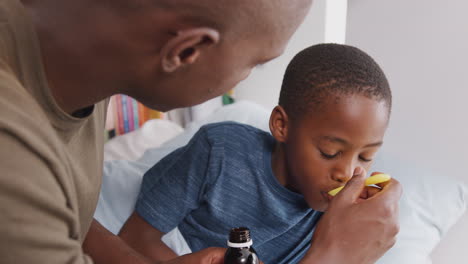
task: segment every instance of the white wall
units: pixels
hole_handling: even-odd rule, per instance
[[[353,0],[348,3],[347,43],[362,48],[375,58],[385,71],[392,87],[394,102],[391,124],[386,137],[385,149],[440,172],[441,177],[452,176],[468,182],[468,75],[467,71],[468,53],[468,1],[464,0],[441,1],[437,0]],[[467,263],[468,255],[466,248],[468,232],[468,215],[463,226],[459,223],[450,233],[448,239],[441,244],[434,254],[434,263]]]
[[[239,84],[235,90],[235,97],[238,99],[244,99],[253,101],[258,103],[269,109],[273,109],[277,104],[284,73],[288,64],[298,52],[312,45],[325,42],[344,43],[345,39],[346,31],[347,0],[314,0],[311,10],[303,23],[292,38],[284,54],[275,60],[253,70],[252,74],[244,81]]]
[[[324,42],[329,43],[345,43],[346,35],[348,0],[327,0],[325,6],[325,33]]]
[[[468,85],[467,71],[468,53],[468,1],[462,0],[441,1],[437,0],[354,0],[349,2],[347,43],[362,48],[377,60],[384,69],[390,82],[394,97],[394,103],[392,119],[385,143],[387,149],[413,160],[422,162],[439,170],[468,181],[468,119],[467,115]]]

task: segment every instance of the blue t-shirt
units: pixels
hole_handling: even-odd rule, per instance
[[[302,195],[289,190],[278,182],[272,171],[271,158],[275,140],[270,134],[250,126],[229,122],[223,122],[202,127],[187,145],[172,152],[149,170],[144,176],[142,187],[136,206],[137,213],[156,229],[166,233],[177,226],[193,252],[212,246],[225,248],[230,228],[244,226],[250,228],[255,250],[262,261],[269,264],[296,263],[303,257],[310,245],[313,232],[321,213],[309,208]]]

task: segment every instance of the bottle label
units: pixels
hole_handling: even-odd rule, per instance
[[[227,243],[228,247],[237,248],[244,248],[249,247],[253,245],[253,241],[251,240],[247,242],[243,243],[236,243],[230,242],[228,239]]]

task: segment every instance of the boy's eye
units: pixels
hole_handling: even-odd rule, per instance
[[[323,158],[324,157],[326,159],[332,159],[336,157],[341,153],[339,152],[338,152],[334,154],[328,154],[322,151],[320,151],[320,152]]]
[[[359,159],[364,162],[370,162],[373,160],[371,159],[367,159],[361,156],[359,156]]]

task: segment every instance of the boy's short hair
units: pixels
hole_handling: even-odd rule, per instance
[[[338,96],[359,94],[380,101],[385,101],[390,113],[392,102],[392,97],[389,85],[386,77],[379,65],[367,54],[359,49],[348,45],[332,44],[320,44],[309,47],[297,54],[289,64],[285,73],[280,94],[279,103],[292,118],[300,117],[302,112],[313,110],[318,110],[325,99],[331,96]]]

